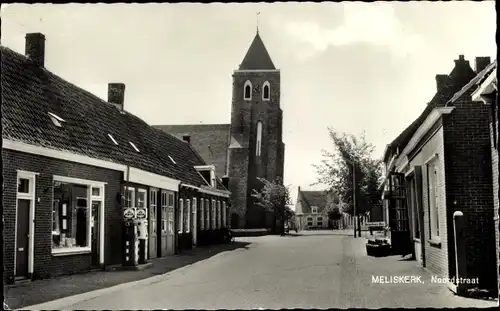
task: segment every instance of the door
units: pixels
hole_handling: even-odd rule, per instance
[[[158,209],[157,200],[158,191],[156,189],[152,189],[150,192],[149,218],[149,232],[148,236],[149,252],[149,258],[154,259],[152,258],[157,258],[157,249],[158,245],[157,240],[157,210]]]
[[[168,252],[167,247],[167,242],[168,220],[168,194],[166,191],[162,191],[161,194],[161,212],[160,210],[161,216],[161,222],[160,243],[157,244],[160,246],[160,256],[166,256]]]
[[[100,202],[94,202],[92,203],[91,226],[91,238],[92,266],[97,267],[99,266],[99,230],[100,226],[99,224],[100,218],[99,220],[100,208]]]
[[[19,199],[18,202],[17,214],[17,218],[16,251],[16,277],[28,277],[29,244],[29,219],[31,200]]]
[[[405,255],[412,253],[412,244],[410,236],[410,231],[408,219],[408,213],[406,201],[405,178],[404,174],[394,172],[390,174],[389,182],[390,190],[389,217],[389,223],[391,230],[391,247],[394,254]]]

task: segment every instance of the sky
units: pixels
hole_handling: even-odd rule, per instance
[[[52,72],[106,100],[108,82],[126,83],[125,109],[151,124],[229,124],[232,92],[232,72],[238,67],[256,33],[258,11],[259,32],[276,67],[281,70],[281,101],[285,150],[285,184],[291,186],[293,203],[296,199],[298,185],[303,189],[323,189],[322,185],[312,186],[318,176],[311,165],[321,163],[321,149],[333,150],[327,128],[358,135],[365,130],[368,139],[377,148],[372,157],[381,157],[386,146],[419,115],[436,91],[435,74],[449,74],[459,54],[464,54],[474,68],[474,58],[478,56],[496,57],[496,15],[494,1],[412,2],[277,3],[221,4],[70,4],[2,5],[1,44],[24,55],[25,33],[40,32],[46,36],[45,66]]]

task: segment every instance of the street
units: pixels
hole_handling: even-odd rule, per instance
[[[302,308],[352,308],[356,307],[371,308],[394,307],[495,307],[499,302],[464,298],[455,296],[443,285],[430,283],[430,276],[417,266],[414,261],[402,261],[399,256],[376,258],[366,256],[364,248],[365,238],[355,238],[330,231],[305,232],[298,236],[268,236],[237,239],[251,243],[247,247],[221,253],[207,259],[163,275],[102,290],[29,307],[26,309],[78,309],[82,310],[101,309],[197,309]],[[372,284],[372,276],[407,276],[414,277],[421,276],[424,283],[404,284]]]

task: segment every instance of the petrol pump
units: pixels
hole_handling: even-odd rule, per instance
[[[130,266],[134,266],[139,264],[143,264],[147,263],[146,256],[147,224],[147,220],[141,216],[145,216],[145,212],[143,209],[133,208],[126,208],[124,212],[125,224],[125,265]]]

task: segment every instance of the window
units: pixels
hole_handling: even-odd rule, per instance
[[[323,220],[322,217],[318,217],[317,220],[319,222],[321,222]]]
[[[25,178],[19,178],[18,181],[18,193],[24,193],[22,194],[30,193],[30,180]]]
[[[262,134],[262,123],[263,122],[259,121],[257,123],[257,130],[256,147],[256,155],[259,156],[261,155]]]
[[[146,210],[144,211],[147,211],[147,190],[143,189],[138,189],[137,196],[137,208],[141,208]],[[145,226],[146,234],[146,238],[148,234],[148,227],[147,214],[146,212]],[[137,234],[140,235],[140,227],[137,227]]]
[[[174,216],[175,202],[175,198],[173,193],[169,193],[168,196],[168,229],[169,234],[173,234],[174,232]]]
[[[175,164],[176,164],[175,160],[170,156],[168,156],[172,163]]]
[[[430,226],[430,235],[431,239],[439,240],[439,186],[438,167],[438,163],[437,159],[433,159],[432,161],[427,164],[428,191],[429,208]]]
[[[130,142],[129,142],[132,147],[133,147],[136,152],[140,152],[136,145],[134,143]]]
[[[54,125],[58,127],[62,127],[62,122],[64,122],[66,121],[53,113],[49,112],[48,113],[48,114],[50,118]]]
[[[184,214],[183,208],[184,210],[184,204],[183,199],[180,199],[179,202],[178,216],[179,222],[179,226],[178,233],[182,233],[183,232],[184,218]]]
[[[167,233],[167,228],[171,229],[168,226],[168,220],[170,220],[166,217],[171,215],[168,215],[168,194],[169,193],[162,191],[161,196],[161,221],[162,219],[161,227],[162,233]]]
[[[191,203],[189,199],[186,200],[186,205],[183,211],[183,224],[184,232],[189,233],[190,231],[190,203]]]
[[[116,146],[117,145],[119,144],[117,142],[111,134],[108,134],[108,136]]]
[[[251,82],[247,80],[244,85],[244,100],[251,100],[252,94],[252,86]]]
[[[317,224],[318,227],[322,227],[322,221],[318,221]]]
[[[269,101],[270,97],[270,84],[267,80],[263,85],[263,95],[262,97],[263,101]]]
[[[311,218],[313,217],[308,217],[307,219],[308,223],[310,221],[311,223],[313,219]]]
[[[100,197],[100,188],[98,187],[92,187],[92,196]]]
[[[95,215],[92,215],[91,205],[98,207],[102,205],[103,196],[95,196],[94,188],[99,189],[99,194],[104,193],[104,186],[96,186],[85,184],[79,184],[65,181],[61,181],[54,177],[53,186],[53,211],[52,246],[53,252],[58,253],[71,250],[85,248],[85,250],[90,250],[90,245],[92,225]]]
[[[205,220],[204,221],[205,217],[204,204],[204,200],[202,199],[200,199],[200,230],[204,230]]]
[[[216,207],[215,200],[212,199],[211,210],[211,218],[212,222],[211,224],[211,228],[214,229],[216,228]]]
[[[222,220],[221,219],[222,216],[221,211],[221,202],[219,201],[217,201],[217,228],[219,229],[221,228],[221,224]]]
[[[151,230],[152,234],[156,234],[157,230],[157,190],[151,190],[150,193],[150,220]],[[163,221],[163,216],[162,219]]]
[[[210,229],[210,207],[209,200],[207,199],[205,199],[205,212],[206,210],[205,219],[205,229],[208,230]]]
[[[126,187],[125,203],[125,207],[135,207],[135,188]]]
[[[223,202],[223,208],[222,206],[223,216],[222,214],[223,227],[227,227],[227,209],[226,211],[227,207],[226,202]]]
[[[315,214],[317,213],[318,208],[315,206],[313,206],[312,209],[312,213]]]

